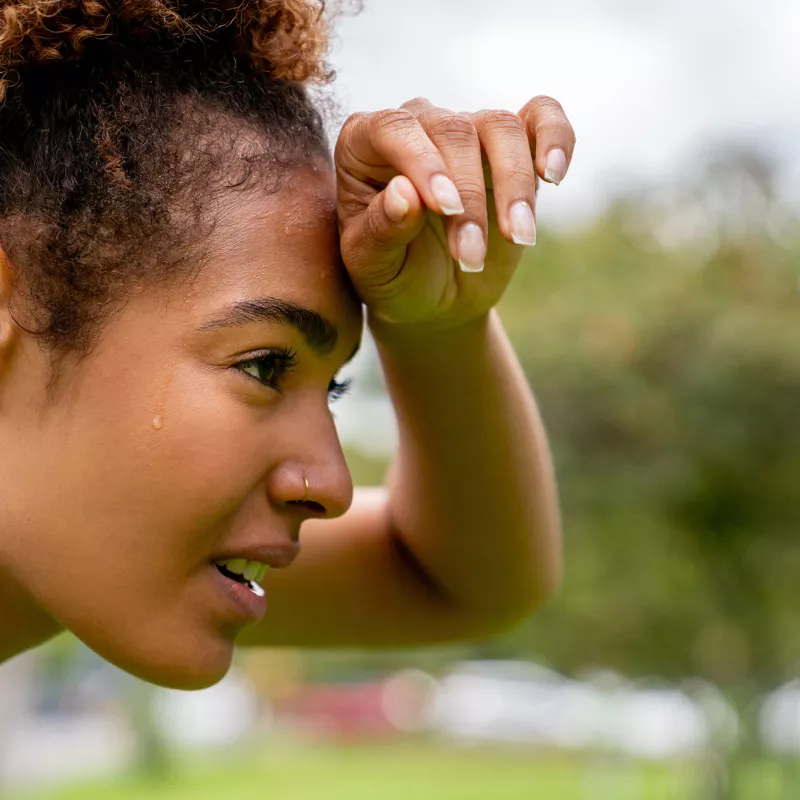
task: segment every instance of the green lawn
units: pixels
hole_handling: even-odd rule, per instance
[[[569,759],[543,759],[519,751],[457,750],[416,743],[412,745],[393,745],[289,749],[266,746],[260,754],[211,764],[198,761],[179,768],[171,779],[161,782],[132,778],[73,786],[44,792],[3,795],[4,800],[228,800],[448,800],[650,800],[688,800],[697,795],[691,789],[690,771],[678,772],[656,767],[638,767],[614,770]],[[766,800],[766,795],[759,792],[759,800]]]

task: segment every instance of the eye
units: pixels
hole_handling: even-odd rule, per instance
[[[329,402],[334,402],[342,398],[350,391],[352,383],[351,378],[340,382],[334,379],[331,382],[328,389]]]
[[[287,349],[264,351],[245,360],[235,365],[237,369],[266,386],[276,391],[281,391],[281,383],[287,372],[291,371],[296,365],[296,354]]]

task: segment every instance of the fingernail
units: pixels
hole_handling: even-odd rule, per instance
[[[458,233],[458,242],[459,262],[461,270],[468,273],[478,273],[483,271],[486,252],[486,246],[483,232],[477,224],[469,222],[463,225]]]
[[[536,245],[536,227],[533,212],[528,202],[524,201],[518,201],[512,205],[510,212],[510,220],[512,236],[514,243],[519,245],[532,246]]]
[[[464,213],[464,208],[458,191],[454,183],[445,175],[439,174],[432,176],[430,184],[431,190],[443,214],[450,216],[456,215]]]
[[[545,176],[547,180],[558,186],[566,174],[567,168],[566,152],[559,148],[554,148],[547,154],[546,163]]]
[[[386,214],[395,222],[400,222],[405,218],[409,211],[410,207],[408,202],[402,195],[399,190],[396,179],[394,179],[387,185],[386,196]]]

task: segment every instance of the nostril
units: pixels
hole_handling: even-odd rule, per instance
[[[318,515],[327,513],[325,507],[316,501],[306,500],[293,500],[295,501],[289,501],[289,505],[304,506]]]

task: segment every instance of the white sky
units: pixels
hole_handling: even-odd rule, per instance
[[[421,94],[439,105],[465,111],[494,106],[516,110],[534,94],[551,94],[563,103],[578,133],[579,144],[570,178],[560,188],[544,188],[539,210],[543,223],[576,223],[599,210],[628,183],[651,179],[679,180],[694,171],[696,155],[722,141],[756,140],[778,150],[787,168],[787,184],[800,184],[800,0],[675,0],[656,2],[641,0],[366,0],[363,14],[340,21],[333,59],[340,75],[335,89],[345,112],[394,106]]]

